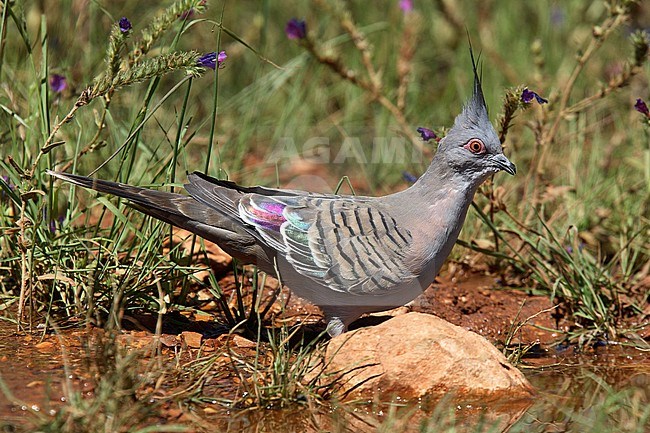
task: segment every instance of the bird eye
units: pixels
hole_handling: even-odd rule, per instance
[[[477,139],[471,139],[464,147],[474,154],[480,154],[485,153],[486,149],[484,144],[481,140]]]

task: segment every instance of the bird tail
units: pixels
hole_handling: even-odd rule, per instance
[[[162,220],[169,223],[176,224],[174,216],[179,214],[183,215],[178,206],[190,198],[179,194],[147,189],[126,184],[99,179],[90,178],[84,176],[47,170],[47,174],[73,184],[104,193],[113,195],[127,199],[135,208],[146,214]]]
[[[126,184],[72,174],[57,172],[47,170],[49,175],[82,187],[117,196],[127,199],[134,208],[146,214],[163,221],[192,232],[206,239],[219,244],[226,252],[233,256],[255,264],[260,258],[261,251],[256,250],[256,233],[245,225],[239,218],[227,209],[221,210],[216,206],[211,206],[186,195],[147,189]]]

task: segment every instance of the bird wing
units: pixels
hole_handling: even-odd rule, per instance
[[[239,202],[238,208],[241,219],[253,226],[269,245],[284,255],[297,272],[338,291],[359,294],[383,295],[399,284],[417,278],[406,266],[405,258],[413,236],[374,201],[368,199],[350,198],[335,196],[270,196],[251,193],[243,195]]]

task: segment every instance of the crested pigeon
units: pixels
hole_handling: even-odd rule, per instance
[[[192,232],[219,245],[227,253],[245,263],[255,264],[261,270],[272,275],[278,273],[282,282],[296,294],[320,307],[325,314],[328,334],[336,336],[346,331],[349,324],[365,313],[387,310],[409,303],[431,284],[457,239],[476,190],[490,176],[502,170],[514,176],[516,168],[503,153],[499,139],[490,121],[473,55],[474,93],[456,118],[453,126],[442,140],[426,172],[408,189],[381,197],[316,194],[303,191],[240,186],[230,181],[215,179],[199,172],[188,174],[187,195],[159,191],[71,174],[48,171],[50,175],[84,187],[126,198],[132,206],[144,213]]]

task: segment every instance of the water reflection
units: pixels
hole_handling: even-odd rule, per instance
[[[539,366],[524,369],[526,375],[538,392],[533,401],[486,401],[460,402],[449,397],[440,401],[384,404],[370,403],[354,405],[332,405],[290,410],[260,410],[228,413],[227,418],[217,414],[214,419],[222,431],[263,432],[448,432],[514,433],[597,432],[646,432],[650,417],[650,358],[642,352],[633,351],[608,354],[572,356],[571,360],[544,359],[535,361]],[[544,363],[552,365],[539,367]]]

